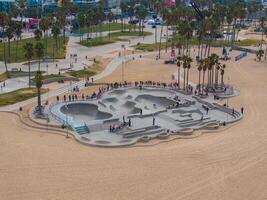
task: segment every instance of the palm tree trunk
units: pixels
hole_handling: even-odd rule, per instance
[[[168,45],[168,24],[167,27],[165,28],[167,28],[166,32],[166,36],[165,49],[165,53],[167,53]]]
[[[17,57],[18,47],[18,39],[17,37],[16,44],[16,56],[15,60],[17,61]]]
[[[180,90],[180,67],[178,67],[178,78],[177,76],[178,83],[178,87]]]
[[[188,88],[189,82],[189,68],[187,68],[187,79],[186,88]]]
[[[109,41],[110,39],[110,21],[109,23]]]
[[[159,51],[158,56],[160,60],[161,54],[161,46],[162,40],[163,28],[163,24],[161,27],[160,39],[159,46]]]
[[[184,68],[184,91],[186,91],[186,68]]]
[[[201,71],[199,69],[199,82],[198,80],[199,85],[198,83],[199,89],[200,89],[201,82],[200,84],[201,80]]]
[[[4,61],[6,73],[8,78],[9,76],[7,64],[6,53],[6,45],[4,41]]]
[[[38,101],[38,111],[40,115],[42,114],[41,103],[41,88],[39,87],[37,87]]]
[[[31,77],[31,73],[30,60],[28,60],[28,67],[29,67],[28,71],[29,85],[29,89],[30,87]]]
[[[10,39],[8,39],[8,55],[10,59]]]
[[[207,71],[203,71],[203,75],[202,86],[202,90],[204,88],[205,80],[205,72]]]

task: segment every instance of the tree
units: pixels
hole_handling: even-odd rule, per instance
[[[201,85],[201,72],[203,68],[203,60],[200,60],[198,64],[198,68],[197,69],[199,73],[198,87],[197,87],[200,91]]]
[[[136,7],[136,14],[139,20],[139,35],[143,35],[144,31],[143,33],[144,21],[145,19],[148,14],[147,10],[146,9],[143,5],[140,5]]]
[[[27,42],[24,46],[25,57],[28,61],[29,72],[28,77],[29,75],[29,87],[30,89],[30,85],[31,77],[30,79],[31,73],[31,68],[30,64],[31,60],[34,55],[34,50],[33,45],[34,44],[30,43]]]
[[[51,31],[53,35],[54,40],[55,38],[56,44],[56,48],[58,49],[59,48],[58,45],[58,37],[60,33],[60,29],[58,25],[59,24],[54,24]]]
[[[177,79],[178,87],[180,90],[180,70],[181,66],[182,58],[181,56],[177,56],[177,60],[176,58],[177,62],[177,69],[178,67],[177,74]]]
[[[35,75],[35,80],[38,96],[38,102],[37,106],[38,114],[41,115],[42,115],[42,111],[41,100],[41,90],[43,83],[43,79],[42,72],[39,70],[38,70]]]
[[[83,32],[81,31],[83,27],[84,28],[86,22],[86,18],[84,14],[85,13],[80,12],[79,14],[78,12],[78,18],[77,16],[78,20],[79,27],[80,33],[80,41],[83,40]]]
[[[124,14],[126,13],[127,7],[126,3],[122,2],[120,3],[121,15],[121,32],[125,31],[124,30]]]
[[[15,60],[17,61],[17,57],[18,47],[18,43],[21,38],[22,33],[22,29],[23,27],[21,23],[16,23],[15,29],[16,41],[16,56]]]
[[[34,37],[37,42],[41,39],[42,35],[42,33],[41,29],[36,29],[34,32]]]
[[[38,60],[38,70],[40,70],[40,66],[41,58],[43,57],[44,53],[44,46],[41,42],[37,42],[35,46],[35,53],[38,58],[39,62]]]
[[[265,56],[265,61],[267,57],[267,41],[266,43]],[[265,36],[267,39],[267,28],[265,28],[264,31]],[[266,8],[266,10],[267,10],[267,9]]]
[[[47,32],[49,29],[51,24],[49,19],[48,17],[45,17],[41,18],[41,19],[39,23],[39,28],[43,31],[45,40],[45,48],[47,52],[47,46],[48,48],[47,43]]]
[[[261,49],[256,52],[256,56],[259,61],[261,61],[264,54],[264,50]]]
[[[1,12],[0,13],[0,25],[1,29],[0,29],[2,34],[3,34],[4,36],[5,32],[7,25],[9,19],[5,13]],[[6,53],[6,47],[5,43],[6,45],[5,41],[3,44],[4,54],[4,60],[5,68],[7,76],[8,78],[9,76],[7,64]]]
[[[259,19],[261,31],[262,32],[261,37],[262,35],[261,39],[260,48],[262,50],[263,41],[265,40],[263,40],[264,32],[266,18],[264,17],[262,17]]]
[[[224,85],[224,77],[226,65],[224,64],[220,67],[221,81],[221,87],[225,86]]]
[[[109,40],[110,38],[110,25],[114,18],[114,16],[113,12],[109,12],[107,15],[107,18],[109,22]]]
[[[8,41],[8,54],[10,58],[10,51],[11,53],[10,48],[10,41],[14,36],[14,31],[15,31],[14,27],[14,23],[12,22],[11,21],[8,25],[8,28],[6,30],[6,34]]]

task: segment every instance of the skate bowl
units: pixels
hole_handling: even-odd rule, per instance
[[[236,122],[243,117],[241,113],[237,111],[218,104],[209,102],[195,96],[183,94],[173,88],[151,87],[122,87],[120,88],[107,90],[98,98],[64,102],[57,102],[50,107],[50,113],[58,122],[68,125],[73,131],[74,136],[80,143],[94,146],[105,147],[119,147],[132,145],[141,142],[148,142],[153,139],[157,139],[162,140],[179,135],[179,137],[186,137],[194,134],[194,130],[213,130],[218,129],[222,125]]]

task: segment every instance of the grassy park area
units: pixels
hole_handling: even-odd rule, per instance
[[[136,37],[140,36],[139,32],[138,31],[134,31],[130,32],[126,31],[128,32],[116,32],[110,33],[110,35],[103,37],[94,38],[89,40],[83,40],[78,44],[80,44],[84,46],[90,47],[103,45],[117,42],[118,41],[127,41],[128,39],[123,37]],[[153,34],[149,32],[144,32],[144,36],[147,36]]]
[[[12,104],[26,100],[37,96],[37,90],[34,88],[23,88],[25,89],[21,89],[6,93],[2,94],[0,94],[0,106],[4,106]],[[48,89],[43,89],[42,88],[41,93],[45,93],[48,92]]]
[[[88,33],[89,31],[91,32],[96,32],[96,28],[93,28],[93,31],[92,29],[88,30],[88,28],[86,27],[84,27],[80,29],[75,29],[74,28],[73,33],[77,34],[82,33]],[[110,31],[114,31],[121,30],[121,23],[112,22],[111,24],[110,22]],[[97,31],[98,32],[105,32],[109,31],[109,24],[102,24],[100,29],[100,25],[98,26]],[[129,30],[130,26],[129,24],[124,24],[124,30]],[[134,29],[134,25],[132,25],[132,29]]]
[[[96,60],[94,64],[91,66],[82,70],[75,71],[67,73],[70,74],[68,75],[78,78],[84,78],[94,76],[96,74],[97,74],[102,71],[105,67],[105,63],[99,60]]]
[[[14,41],[10,42],[10,56],[9,54],[8,47],[8,43],[5,44],[6,50],[6,57],[7,63],[22,62],[28,61],[25,57],[24,46],[27,43],[32,43],[34,46],[36,42],[37,41],[33,38],[29,38],[27,39],[19,40],[18,42]],[[55,43],[55,39],[51,37],[47,38],[47,50],[45,49],[45,54],[46,53],[47,53],[47,57],[53,58],[53,53],[55,57],[55,59],[60,59],[65,58],[65,46],[63,43],[63,37],[59,37],[58,41],[59,47],[58,49],[54,48],[53,48]],[[0,44],[0,61],[4,61],[4,43]],[[44,44],[44,47],[46,48],[46,39],[42,38],[40,41]],[[35,54],[32,60],[36,60],[38,59]],[[68,41],[68,38],[66,38],[66,45]]]
[[[155,44],[155,43],[144,44],[146,43],[141,43],[137,45],[132,46],[134,47],[138,50],[144,51],[148,51],[149,52],[157,50],[159,47],[159,43]],[[235,42],[235,46],[254,46],[260,44],[260,40],[254,39],[247,39],[243,40]],[[211,42],[211,46],[216,47],[231,46],[231,43],[221,40],[216,40],[218,41],[213,41]],[[189,39],[189,44],[194,46],[198,45],[198,40],[196,39],[191,39],[190,41]],[[166,43],[164,42],[162,42],[161,47],[163,50],[166,46]],[[167,47],[169,47],[173,44],[171,42],[167,42]],[[177,42],[173,43],[176,44],[176,43]],[[205,41],[204,44],[206,43]]]
[[[24,71],[9,71],[7,75],[7,72],[5,72],[1,74],[0,75],[0,82],[2,82],[8,79],[9,78],[14,78],[19,77],[28,76],[28,72]],[[33,75],[36,73],[33,71],[32,70],[31,75]]]

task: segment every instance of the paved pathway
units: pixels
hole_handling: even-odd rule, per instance
[[[141,59],[139,57],[139,53],[137,56],[137,54],[135,55],[130,55],[125,57],[117,57],[112,60],[111,63],[109,63],[104,71],[92,77],[94,80],[98,80],[103,78],[109,75],[121,64],[124,59],[129,60],[131,60],[134,56],[136,60],[137,59]],[[83,79],[82,81],[76,82],[75,81],[72,85],[68,85],[55,90],[54,90],[42,95],[42,99],[44,100],[45,99],[49,96],[49,97],[56,96],[69,91],[74,87],[77,86],[81,89],[84,88],[85,81]],[[10,111],[14,110],[19,109],[19,108],[37,101],[37,98],[35,97],[22,102],[21,102],[11,105],[3,107],[0,108],[0,111]]]

